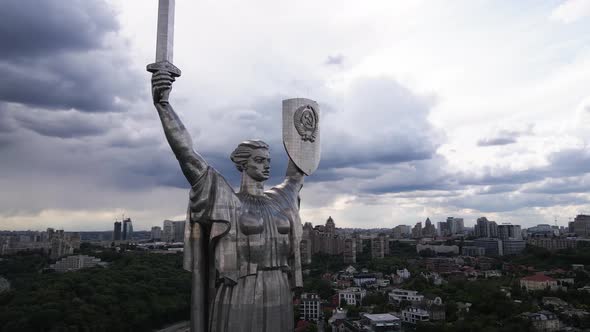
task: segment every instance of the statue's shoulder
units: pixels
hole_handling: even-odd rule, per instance
[[[191,188],[189,196],[192,208],[202,209],[211,208],[215,205],[222,205],[226,208],[233,207],[237,207],[240,205],[240,201],[232,186],[227,181],[219,172],[209,165],[206,170]]]
[[[265,191],[265,195],[274,201],[278,203],[283,206],[290,207],[295,207],[298,203],[299,191],[301,186],[298,180],[292,177],[286,177],[283,182]]]

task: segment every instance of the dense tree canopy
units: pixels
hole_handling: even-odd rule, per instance
[[[16,258],[8,258],[0,263],[0,273],[8,278],[14,286],[11,291],[0,294],[0,331],[148,331],[167,324],[189,319],[190,295],[190,274],[181,269],[182,255],[165,255],[132,253],[116,254],[109,252],[100,255],[113,259],[109,268],[94,268],[60,274],[56,273],[40,273],[47,261],[41,256],[23,256]]]

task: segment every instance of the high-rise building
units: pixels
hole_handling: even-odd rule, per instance
[[[590,235],[590,215],[577,215],[574,220],[573,225],[574,229],[574,233],[578,236],[582,237],[586,237]]]
[[[173,223],[175,223],[171,220],[164,220],[163,225],[163,238],[162,240],[166,242],[173,242],[174,240],[174,234]]]
[[[494,238],[498,236],[498,231],[497,227],[498,227],[495,221],[490,221],[485,217],[481,217],[477,219],[477,222],[475,226],[475,233],[476,237],[485,238]]]
[[[428,217],[425,221],[425,226],[423,230],[422,231],[422,236],[427,237],[434,237],[436,234],[436,229]]]
[[[123,218],[122,231],[122,240],[131,240],[133,237],[133,229],[132,222],[130,218],[125,218],[124,220]]]
[[[115,221],[117,222],[114,222],[113,241],[120,241],[122,238],[122,226],[121,222]]]
[[[356,262],[356,252],[357,254],[356,245],[356,240],[353,238],[346,238],[344,241],[344,252],[343,254],[344,258],[344,262],[350,264],[355,264]]]
[[[446,223],[446,227],[450,235],[463,234],[464,232],[464,222],[463,218],[449,217],[448,216]]]
[[[418,221],[412,230],[412,238],[421,238],[422,236],[422,223]]]
[[[51,245],[50,259],[56,259],[64,256],[73,254],[74,248],[70,239],[63,230],[57,230],[53,235],[50,241]]]
[[[442,236],[446,236],[450,235],[447,223],[445,222],[438,222],[438,235]]]
[[[161,227],[157,226],[153,226],[151,229],[151,239],[155,241],[161,241],[162,237],[162,231]]]
[[[311,241],[307,238],[302,238],[300,242],[300,250],[301,260],[302,264],[309,264],[311,263],[312,253],[311,248],[312,250]]]
[[[393,228],[393,237],[396,239],[406,238],[411,236],[411,226],[407,225],[398,225]]]
[[[384,258],[384,257],[389,251],[387,238],[385,234],[379,234],[378,236],[371,238],[371,256],[373,259]]]
[[[302,239],[301,240],[303,244],[300,245],[301,254],[302,258],[302,262],[311,262],[311,255],[318,253],[323,253],[329,255],[340,255],[344,253],[345,249],[345,236],[337,232],[334,221],[330,216],[324,225],[318,225],[314,227],[311,223],[306,222],[303,227]]]
[[[497,233],[498,237],[502,240],[513,239],[521,240],[522,238],[522,233],[521,226],[519,225],[506,224],[502,224],[497,226]]]
[[[325,226],[325,230],[324,231],[331,234],[335,233],[335,223],[331,216],[330,215],[326,222]]]
[[[174,237],[173,242],[184,242],[185,225],[185,221],[174,221],[173,223],[173,227]]]

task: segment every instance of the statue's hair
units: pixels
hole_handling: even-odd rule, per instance
[[[269,149],[269,145],[261,140],[248,140],[240,143],[231,154],[230,158],[235,164],[237,169],[241,172],[245,170],[248,158],[251,156],[252,150],[257,149]]]

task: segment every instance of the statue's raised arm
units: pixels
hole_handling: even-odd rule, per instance
[[[172,84],[175,80],[171,73],[166,71],[157,71],[152,76],[152,89],[153,101],[161,120],[165,135],[170,146],[177,159],[184,174],[192,187],[207,168],[207,164],[203,158],[198,153],[194,151],[192,139],[189,133],[169,102],[169,96],[172,88]]]

